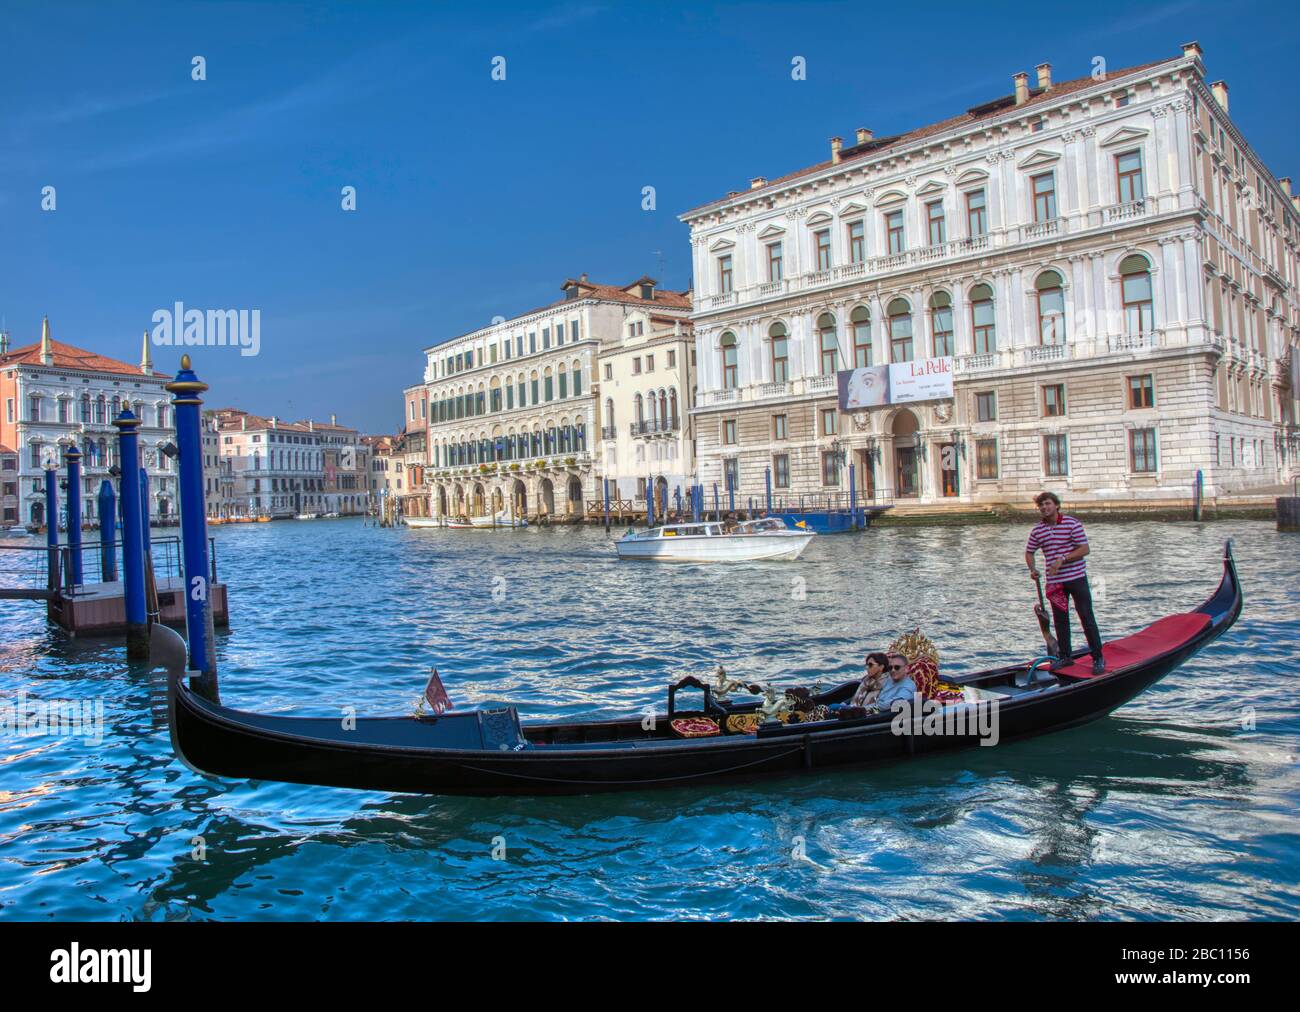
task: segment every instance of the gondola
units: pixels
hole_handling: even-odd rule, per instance
[[[843,709],[822,720],[762,719],[759,700],[716,699],[708,684],[690,676],[669,688],[667,712],[656,716],[574,723],[521,723],[514,707],[379,718],[282,717],[233,710],[218,703],[217,685],[184,676],[184,642],[161,625],[156,635],[171,638],[168,687],[171,736],[175,752],[195,771],[222,777],[287,782],[391,792],[480,796],[578,794],[689,785],[775,775],[806,774],[835,767],[889,763],[990,742],[974,720],[939,722],[937,733],[919,718]],[[948,704],[942,715],[970,714],[981,706],[996,714],[996,742],[1002,743],[1077,726],[1105,716],[1175,669],[1231,627],[1241,611],[1242,593],[1229,542],[1225,548],[1219,588],[1197,610],[1162,617],[1137,633],[1104,644],[1105,673],[1093,676],[1087,652],[1076,653],[1074,663],[1051,672],[1042,658],[957,677],[945,670],[943,680],[976,701]],[[805,698],[807,715],[851,700],[857,681]],[[677,705],[681,691],[703,690],[703,706],[688,710]]]

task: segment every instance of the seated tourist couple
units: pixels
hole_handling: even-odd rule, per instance
[[[910,675],[908,659],[901,653],[873,652],[867,655],[865,673],[857,690],[847,705],[874,710],[889,710],[895,700],[905,699],[910,701],[917,692],[917,685]]]

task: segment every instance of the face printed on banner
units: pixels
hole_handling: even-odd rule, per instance
[[[888,403],[889,389],[888,366],[876,366],[856,369],[851,372],[848,379],[844,408],[850,410],[884,405]]]

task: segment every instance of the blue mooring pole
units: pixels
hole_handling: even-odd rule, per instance
[[[654,528],[654,495],[653,476],[647,477],[647,528]]]
[[[680,484],[675,487],[675,499],[676,509],[679,514],[682,512],[682,496],[681,487]]]
[[[100,523],[101,579],[105,582],[117,581],[116,549],[115,545],[116,531],[115,495],[111,482],[104,478],[98,494],[98,512]]]
[[[851,462],[849,466],[850,494],[850,520],[851,526],[855,529],[859,526],[858,521],[856,487],[856,464]]]
[[[729,511],[734,512],[735,510],[735,491],[734,484],[729,474],[727,477],[727,488],[729,500]]]
[[[141,486],[137,428],[141,421],[127,408],[112,423],[118,430],[121,476],[119,480],[122,518],[124,599],[126,624],[127,654],[129,658],[149,658],[149,640],[144,568],[144,546],[141,521]]]
[[[66,453],[67,471],[67,509],[68,541],[71,556],[72,580],[74,587],[84,585],[82,550],[81,512],[81,472],[80,468],[81,454],[74,444]]]
[[[208,559],[203,474],[201,400],[199,395],[209,387],[198,380],[192,369],[189,355],[182,355],[179,373],[164,389],[172,393],[179,460],[179,487],[186,614],[190,670],[197,673],[194,679],[195,689],[209,698],[216,699],[216,658]]]
[[[772,481],[771,470],[770,466],[765,469],[765,494],[766,510],[769,514],[772,509]]]
[[[715,481],[713,484],[714,516],[715,520],[719,519],[720,508],[719,499],[718,486]]]
[[[57,471],[53,463],[47,460],[45,472],[45,486],[49,589],[56,589],[60,584],[58,551],[59,547],[58,524],[59,511],[57,489]]]

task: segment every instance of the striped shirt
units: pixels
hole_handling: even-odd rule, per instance
[[[1073,551],[1077,547],[1088,543],[1083,526],[1076,518],[1061,514],[1056,524],[1050,525],[1040,520],[1031,531],[1026,546],[1026,551],[1031,553],[1041,548],[1047,565]],[[1054,576],[1048,579],[1048,585],[1056,585],[1085,577],[1085,561],[1081,559],[1063,564]]]

